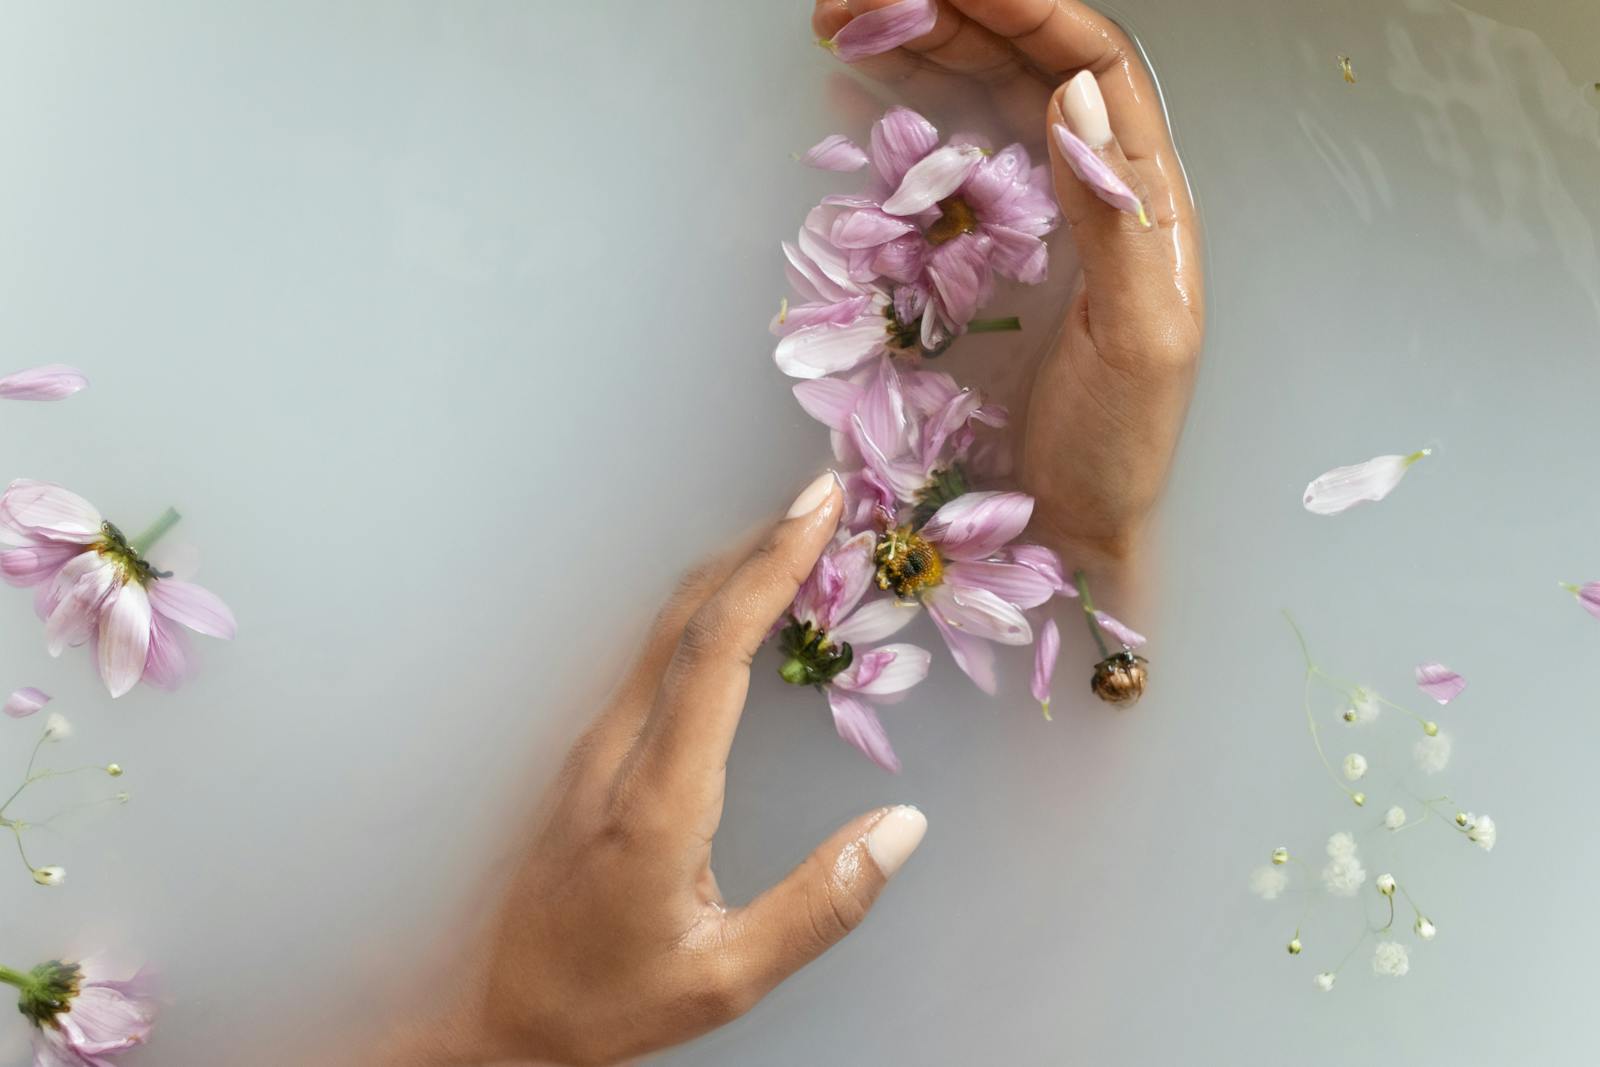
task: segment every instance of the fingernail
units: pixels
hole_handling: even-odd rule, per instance
[[[826,500],[837,481],[836,475],[830,470],[822,474],[805,488],[799,495],[788,510],[786,518],[793,519],[809,514],[814,511]]]
[[[927,826],[926,817],[915,806],[903,805],[892,809],[873,826],[866,838],[867,850],[885,878],[892,877],[917,848],[924,836]]]
[[[1072,131],[1083,141],[1092,147],[1100,147],[1112,141],[1112,132],[1104,100],[1096,79],[1090,71],[1082,71],[1069,82],[1064,95],[1065,116]]]

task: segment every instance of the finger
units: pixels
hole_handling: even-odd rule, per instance
[[[840,829],[785,878],[745,907],[729,914],[729,943],[749,984],[763,994],[858,927],[886,884],[921,843],[928,822],[915,807],[901,806],[868,813]]]
[[[626,793],[643,783],[654,803],[666,797],[680,802],[715,801],[713,808],[719,812],[726,760],[744,704],[751,661],[811,570],[837,526],[843,501],[836,476],[830,471],[806,486],[784,517],[709,599],[690,616],[667,666],[650,713],[621,784]]]

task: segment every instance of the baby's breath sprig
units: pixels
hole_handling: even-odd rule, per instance
[[[37,865],[29,858],[23,836],[25,831],[35,826],[46,825],[63,814],[104,803],[127,803],[128,793],[120,792],[111,797],[75,806],[33,823],[8,815],[10,808],[29,788],[42,781],[89,772],[98,772],[113,778],[121,777],[125,771],[119,763],[91,764],[65,768],[36,768],[41,750],[48,743],[59,743],[72,735],[71,723],[62,715],[52,712],[32,750],[20,784],[0,805],[0,828],[10,830],[15,839],[20,857],[37,885],[57,886],[65,879],[65,869],[57,865]]]

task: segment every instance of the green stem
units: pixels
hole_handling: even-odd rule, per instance
[[[1310,655],[1308,645],[1302,632],[1288,611],[1284,608],[1283,615],[1295,634],[1307,666],[1308,673],[1318,671]]]
[[[25,990],[35,987],[37,983],[28,975],[5,966],[0,966],[0,981]]]
[[[1004,318],[971,320],[967,326],[967,333],[984,333],[1020,331],[1022,327],[1018,316]]]
[[[181,519],[181,515],[173,508],[169,507],[150,526],[131,541],[130,546],[135,552],[142,556]]]
[[[1108,658],[1110,654],[1094,614],[1095,609],[1084,572],[1080,570],[1074,573],[1074,583],[1081,601],[1089,631],[1103,659]]]

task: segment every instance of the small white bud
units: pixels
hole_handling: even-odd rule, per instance
[[[52,742],[58,742],[71,736],[72,727],[66,717],[57,712],[53,712],[47,717],[44,735],[44,740]]]
[[[1354,804],[1359,807],[1364,805],[1366,801],[1366,795],[1362,792],[1357,792],[1351,795],[1351,798]]]
[[[1436,931],[1436,927],[1430,920],[1425,917],[1419,916],[1414,925],[1415,931],[1421,939],[1430,941],[1435,937]]]
[[[1314,983],[1317,989],[1324,992],[1329,992],[1334,986],[1336,979],[1336,975],[1331,972],[1320,972],[1314,978]]]
[[[1348,723],[1354,723],[1358,721],[1358,712],[1353,708],[1348,708],[1342,714],[1343,720]]]
[[[1403,808],[1399,806],[1393,806],[1385,813],[1384,822],[1385,827],[1391,830],[1398,830],[1406,824],[1407,817]]]
[[[59,866],[48,866],[32,869],[33,881],[42,886],[52,886],[59,885],[64,879],[65,873],[63,868]]]
[[[1396,889],[1396,882],[1392,874],[1386,873],[1381,875],[1376,879],[1375,886],[1380,893],[1386,896],[1393,896]]]
[[[1430,737],[1434,737],[1438,735],[1439,728],[1436,722],[1426,720],[1423,724],[1423,730],[1426,735]]]

